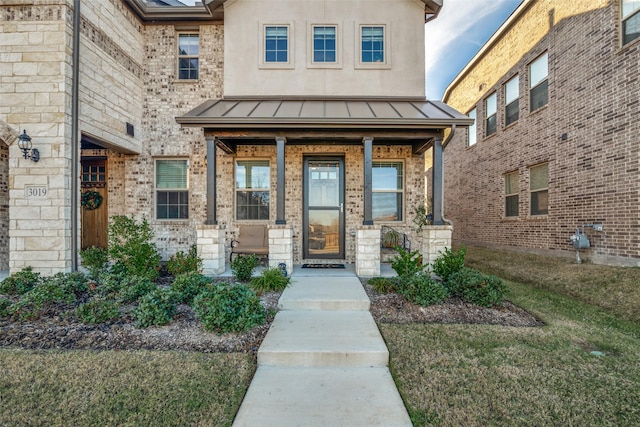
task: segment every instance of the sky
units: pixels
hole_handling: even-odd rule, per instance
[[[481,48],[484,44],[519,5],[522,0],[444,0],[442,9],[438,17],[427,24],[425,29],[426,35],[426,95],[429,100],[440,100],[446,88],[469,61]],[[186,4],[193,4],[194,0],[180,0]]]

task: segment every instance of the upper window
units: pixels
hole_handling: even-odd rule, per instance
[[[497,95],[495,92],[487,98],[485,102],[485,136],[490,136],[496,132],[497,120]]]
[[[623,45],[628,43],[640,37],[640,0],[622,0],[622,21]]]
[[[534,111],[544,106],[548,103],[548,55],[546,52],[529,65],[529,71],[530,106],[530,111]]]
[[[313,26],[313,63],[337,63],[337,26]]]
[[[505,100],[505,126],[509,126],[511,124],[515,122],[519,119],[519,76],[515,76],[505,84],[504,92]]]
[[[384,26],[361,26],[361,63],[386,63],[385,55]]]
[[[235,181],[236,183],[236,220],[269,220],[270,194],[270,165],[268,160],[237,160],[236,165]]]
[[[474,108],[467,114],[469,118],[475,119],[473,124],[469,126],[468,131],[468,146],[472,146],[476,144],[477,140],[476,138],[477,134],[477,126],[476,122],[477,110]]]
[[[169,160],[156,160],[155,166],[156,176],[155,180],[156,194],[156,219],[188,219],[188,212],[189,208],[188,197],[188,161],[185,159],[173,159]]]
[[[199,75],[199,34],[178,34],[178,78],[181,80],[197,80]]]
[[[516,171],[505,175],[505,217],[511,217],[518,216],[519,212],[519,173]]]
[[[372,215],[374,221],[401,221],[403,218],[403,163],[391,161],[379,162],[374,161],[372,165]]]
[[[548,214],[548,163],[538,165],[530,168],[530,189],[531,215],[544,215]]]
[[[287,26],[265,26],[265,42],[264,55],[265,53],[264,62],[267,63],[286,63],[289,61],[288,56],[289,51],[288,34],[289,30]]]

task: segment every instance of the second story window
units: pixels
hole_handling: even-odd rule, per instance
[[[477,114],[477,110],[474,108],[467,114],[469,118],[474,119],[474,123],[468,127],[468,146],[472,146],[476,144],[477,140],[476,138],[477,132],[477,123],[476,118]]]
[[[361,63],[385,63],[384,26],[363,26],[361,29]]]
[[[545,53],[532,62],[529,67],[529,80],[530,102],[530,111],[534,111],[548,104],[548,54]]]
[[[519,119],[519,78],[517,75],[514,77],[505,84],[504,94],[505,98],[505,126],[509,126],[511,124],[515,122]]]
[[[288,26],[265,26],[265,46],[264,51],[265,57],[264,59],[265,63],[286,63],[289,61],[288,54],[289,50],[288,33]]]
[[[313,52],[313,63],[337,63],[337,26],[313,26],[313,44],[312,48]]]
[[[622,26],[623,46],[640,37],[640,0],[622,0]]]
[[[183,80],[197,80],[199,75],[199,34],[178,34],[178,79]]]
[[[485,102],[485,136],[490,136],[496,132],[497,122],[497,95],[495,92],[487,98]]]

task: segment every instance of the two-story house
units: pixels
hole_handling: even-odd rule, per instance
[[[0,56],[4,59],[0,67],[0,175],[7,184],[0,187],[5,227],[0,230],[0,264],[14,271],[30,264],[46,273],[74,269],[78,250],[93,245],[106,246],[106,229],[110,216],[124,214],[147,218],[153,227],[163,259],[196,243],[208,274],[223,272],[234,240],[243,225],[263,224],[269,239],[269,261],[272,265],[326,262],[355,263],[358,274],[373,275],[380,271],[380,226],[387,225],[410,236],[428,259],[450,241],[451,230],[442,219],[442,146],[445,132],[473,121],[442,103],[425,100],[425,21],[437,16],[443,2],[435,0],[210,0],[189,7],[174,2],[132,0],[19,0],[0,6]],[[417,236],[413,216],[433,198],[433,227]],[[39,153],[38,162],[18,145],[24,130]],[[432,194],[426,195],[426,163],[433,165]]]

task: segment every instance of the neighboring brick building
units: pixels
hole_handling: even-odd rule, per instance
[[[413,218],[415,209],[425,205],[425,152],[435,154],[429,161],[440,168],[440,149],[446,128],[469,125],[469,119],[441,103],[424,100],[424,19],[437,16],[441,1],[390,0],[376,2],[376,8],[357,0],[332,1],[330,9],[321,0],[208,0],[191,8],[174,1],[110,0],[14,0],[0,4],[0,256],[0,269],[15,271],[29,265],[46,274],[75,269],[78,250],[92,245],[105,246],[107,221],[112,215],[129,214],[150,219],[163,259],[196,243],[209,274],[222,272],[229,257],[230,245],[242,224],[264,224],[269,230],[270,265],[336,260],[355,264],[359,275],[374,275],[380,268],[380,226],[385,224],[410,235],[415,247],[429,258],[447,243],[447,229],[435,211],[435,226],[416,236]],[[25,130],[41,157],[37,163],[22,155],[17,138]],[[441,204],[440,186],[435,186],[434,201]],[[81,204],[102,199],[95,210]]]
[[[454,241],[553,253],[575,253],[569,239],[577,228],[586,231],[592,247],[580,252],[594,263],[640,266],[640,2],[616,0],[527,0],[521,5],[448,87],[443,100],[455,108],[476,118],[476,126],[457,133],[445,149],[445,173],[446,215],[455,225]],[[603,231],[595,231],[589,224],[602,224]]]

